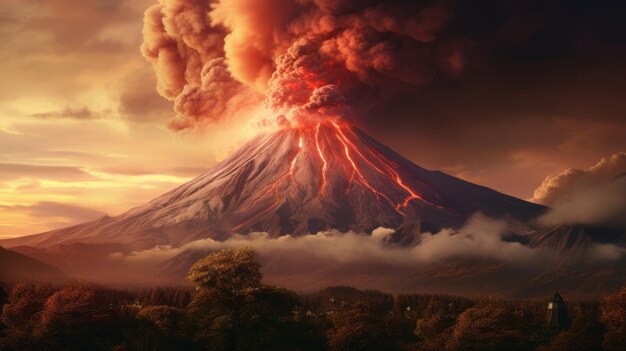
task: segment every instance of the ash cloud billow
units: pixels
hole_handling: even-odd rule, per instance
[[[275,116],[284,116],[292,120],[303,115],[319,114],[337,116],[349,115],[353,108],[362,109],[381,95],[380,90],[413,89],[427,84],[438,76],[455,76],[463,71],[467,52],[472,46],[468,39],[446,28],[451,10],[451,1],[409,2],[402,1],[248,0],[162,0],[145,12],[142,53],[154,66],[157,76],[157,88],[160,94],[174,102],[178,118],[170,125],[175,129],[183,129],[227,119],[242,106],[257,104],[265,97],[265,104]]]
[[[200,85],[190,84],[186,85],[175,100],[175,108],[178,118],[170,122],[170,127],[175,130],[186,129],[206,119],[217,121],[227,119],[243,109],[255,103],[258,99],[244,86],[232,78],[228,71],[223,58],[216,58],[207,63],[202,69]]]

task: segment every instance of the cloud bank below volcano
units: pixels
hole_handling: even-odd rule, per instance
[[[448,257],[473,257],[493,259],[519,264],[538,263],[541,259],[537,252],[519,243],[505,240],[503,235],[517,225],[505,221],[489,218],[482,215],[474,215],[462,229],[444,229],[437,233],[422,233],[414,246],[404,246],[392,242],[393,230],[382,228],[376,229],[370,234],[366,233],[329,231],[295,237],[288,235],[273,239],[266,233],[254,233],[247,235],[235,235],[224,241],[217,241],[208,238],[194,241],[177,248],[169,246],[158,246],[152,249],[140,251],[134,251],[127,255],[113,254],[110,258],[127,260],[131,262],[146,263],[166,261],[186,251],[204,251],[208,252],[237,247],[251,247],[263,257],[279,255],[298,262],[307,261],[312,265],[333,263],[342,264],[359,264],[376,263],[408,267],[435,262]]]

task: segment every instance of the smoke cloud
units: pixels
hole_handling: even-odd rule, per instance
[[[404,1],[250,0],[161,0],[145,12],[142,53],[154,66],[157,76],[157,89],[162,96],[174,101],[178,118],[170,125],[175,129],[183,129],[227,119],[242,106],[259,103],[263,96],[270,114],[280,119],[284,116],[293,121],[304,115],[328,115],[335,117],[349,115],[353,108],[363,108],[384,90],[411,90],[429,83],[438,76],[456,76],[464,70],[467,53],[473,45],[469,40],[446,29],[451,9],[450,1],[408,2]]]
[[[216,122],[232,117],[234,113],[261,101],[260,97],[232,77],[226,66],[224,59],[224,40],[227,33],[223,27],[213,24],[208,14],[211,9],[211,1],[193,1],[165,0],[149,8],[144,15],[143,42],[140,52],[153,64],[157,78],[157,92],[166,98],[173,101],[177,117],[169,123],[173,130],[180,130],[206,123]]]
[[[170,127],[175,130],[187,129],[206,120],[219,121],[231,118],[237,113],[254,105],[258,100],[251,91],[232,78],[228,71],[223,58],[217,58],[212,60],[203,67],[201,73],[201,81],[199,85],[186,85],[175,100],[175,109],[178,117],[170,122]]]
[[[597,224],[626,226],[626,167],[626,153],[615,153],[609,157],[601,159],[597,164],[584,170],[578,169],[569,169],[559,174],[547,177],[534,193],[533,201],[546,204],[554,208],[542,220],[547,223],[552,224],[565,222],[574,223]]]

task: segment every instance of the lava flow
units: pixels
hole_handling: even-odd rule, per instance
[[[379,162],[380,166],[376,165],[373,161],[368,159],[359,149],[356,145],[347,135],[351,135],[355,138],[359,138],[349,126],[343,126],[332,120],[332,125],[337,132],[336,136],[344,146],[346,152],[346,156],[361,180],[367,188],[371,190],[374,194],[383,196],[388,202],[393,203],[386,195],[371,186],[363,176],[363,172],[358,167],[351,157],[348,150],[352,149],[354,153],[370,167],[382,175],[387,177],[403,190],[407,193],[407,197],[400,203],[395,204],[395,209],[402,214],[401,210],[407,207],[412,200],[418,200],[443,209],[443,206],[438,205],[426,200],[409,187],[405,183],[394,167],[397,167],[397,163],[386,158],[374,149],[370,147],[364,148]],[[348,131],[348,134],[344,132],[344,129]]]
[[[319,122],[316,126],[315,131],[315,142],[317,151],[321,161],[322,161],[321,175],[322,177],[322,184],[320,190],[320,195],[324,196],[323,195],[327,185],[327,178],[326,171],[327,173],[328,164],[324,155],[321,148],[319,138],[320,126]]]

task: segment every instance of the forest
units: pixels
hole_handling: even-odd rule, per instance
[[[190,287],[154,287],[136,291],[115,289],[83,281],[74,281],[64,286],[33,282],[23,282],[0,288],[0,303],[3,307],[0,322],[0,350],[317,350],[626,350],[626,287],[598,301],[566,301],[568,321],[558,328],[548,328],[545,323],[549,296],[544,301],[528,300],[505,300],[488,296],[476,299],[454,296],[419,294],[393,295],[377,291],[364,291],[344,286],[330,287],[311,294],[299,294],[283,288],[264,285],[259,265],[251,248],[221,250],[196,262],[189,271]]]

